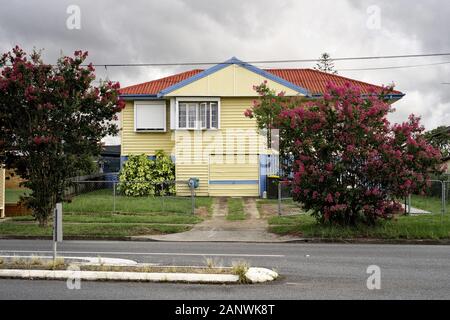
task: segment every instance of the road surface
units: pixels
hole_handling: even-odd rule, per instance
[[[0,299],[257,299],[450,299],[450,246],[407,245],[315,244],[199,243],[84,241],[67,241],[59,245],[60,254],[67,256],[76,256],[115,257],[166,265],[205,265],[206,258],[213,258],[218,265],[229,265],[234,261],[245,260],[253,266],[260,266],[277,270],[281,275],[280,279],[269,284],[249,285],[206,285],[163,283],[83,282],[80,290],[69,290],[64,281],[49,281],[0,279]],[[50,254],[51,242],[38,240],[0,240],[0,250],[4,253],[26,254],[30,253],[46,255]],[[371,290],[367,289],[367,268],[371,265],[378,265],[381,271],[381,290]]]

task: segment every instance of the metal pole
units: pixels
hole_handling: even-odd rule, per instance
[[[278,215],[281,216],[281,194],[282,196],[281,189],[282,191],[281,186],[281,181],[278,181]]]
[[[447,192],[447,188],[446,183],[447,182],[443,181],[443,187],[444,191],[443,195],[444,193],[443,202],[444,206],[442,207],[444,207],[443,214],[447,213],[446,212],[446,204]]]
[[[53,260],[54,264],[56,263],[57,251],[57,214],[57,210],[58,209],[54,208],[53,217]]]
[[[113,181],[113,213],[117,212],[116,211],[116,183],[117,182]]]
[[[54,264],[56,263],[57,251],[57,242],[55,241],[53,241],[53,260]]]
[[[162,202],[162,212],[166,211],[165,210],[164,194],[164,182],[162,182],[161,185],[160,194]]]
[[[442,208],[441,213],[441,222],[442,222],[445,211],[445,185],[444,181],[441,181],[442,191],[442,199],[441,199],[442,201],[441,210]]]
[[[192,205],[191,212],[194,216],[195,213],[195,201],[194,190],[194,186],[192,185],[190,185],[191,193],[191,201]]]
[[[412,214],[411,213],[411,194],[409,194],[408,197],[408,215]]]

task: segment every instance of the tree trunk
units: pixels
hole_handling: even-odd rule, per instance
[[[39,226],[39,227],[44,228],[48,226],[48,218],[46,217],[40,217],[38,218]]]

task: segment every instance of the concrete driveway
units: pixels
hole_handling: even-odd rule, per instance
[[[255,198],[244,198],[244,209],[246,213],[247,219],[239,221],[230,221],[226,219],[228,213],[227,198],[221,197],[214,199],[212,217],[196,225],[190,230],[186,232],[172,234],[143,236],[133,237],[136,239],[142,239],[164,241],[197,241],[220,242],[283,242],[296,239],[288,236],[278,236],[267,231],[268,225],[266,219],[261,218],[257,208]]]

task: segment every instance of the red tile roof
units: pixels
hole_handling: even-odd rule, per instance
[[[369,88],[381,89],[381,87],[379,86],[348,78],[341,76],[327,73],[312,69],[269,69],[264,71],[266,71],[298,86],[306,89],[312,94],[323,94],[326,90],[327,83],[330,82],[336,85],[342,86],[347,82],[359,88],[362,94],[369,94]],[[393,94],[403,94],[399,91],[394,91]]]
[[[382,87],[360,81],[311,69],[266,69],[265,71],[270,73],[309,91],[312,94],[323,94],[326,90],[326,86],[329,81],[337,85],[343,85],[348,82],[355,86],[359,87],[362,93],[365,94],[369,93],[369,88],[379,89]],[[142,94],[155,95],[162,90],[204,71],[200,69],[196,69],[184,72],[163,78],[135,85],[123,88],[120,90],[122,95],[140,95]],[[393,94],[401,95],[401,91],[394,91]]]
[[[193,76],[203,71],[204,70],[198,69],[188,71],[184,72],[163,78],[147,82],[126,87],[120,89],[121,94],[126,95],[138,95],[142,94],[155,95],[162,90]]]

